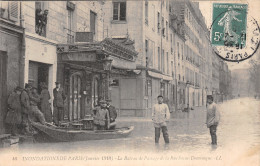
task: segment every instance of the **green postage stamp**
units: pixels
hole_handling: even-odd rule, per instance
[[[247,11],[248,7],[247,4],[236,4],[218,3],[214,3],[213,6],[213,17],[212,32],[211,37],[212,45],[219,46],[223,46],[240,48],[241,49],[245,47],[246,45],[246,39],[247,17]]]

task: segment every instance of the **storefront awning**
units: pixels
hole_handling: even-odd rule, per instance
[[[148,71],[148,75],[152,77],[165,80],[169,81],[173,80],[172,77],[158,73],[150,71]]]

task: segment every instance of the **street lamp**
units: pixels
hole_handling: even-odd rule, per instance
[[[110,99],[110,94],[109,90],[110,82],[110,72],[112,68],[112,63],[113,59],[110,57],[106,57],[102,60],[103,62],[103,68],[106,72],[107,73],[106,82],[106,88],[105,99]]]

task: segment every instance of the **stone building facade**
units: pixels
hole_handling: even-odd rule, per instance
[[[5,131],[5,127],[4,120],[6,116],[7,110],[7,99],[10,93],[18,86],[23,86],[24,82],[23,74],[24,72],[24,29],[21,25],[20,19],[20,15],[21,3],[19,2],[9,2],[0,2],[0,61],[0,134],[3,134]]]

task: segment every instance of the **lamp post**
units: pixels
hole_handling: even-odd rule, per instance
[[[110,99],[110,94],[109,90],[110,82],[109,84],[110,80],[110,74],[112,67],[112,63],[113,59],[109,57],[105,57],[102,61],[103,61],[103,68],[106,72],[106,84],[105,91],[106,89],[105,97],[106,101],[108,99]]]

